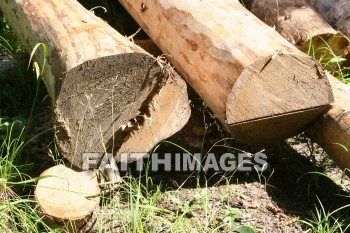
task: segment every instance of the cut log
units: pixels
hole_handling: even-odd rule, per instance
[[[321,59],[325,63],[335,56],[348,56],[349,44],[349,40],[343,35],[335,30],[316,12],[314,8],[309,5],[305,0],[254,0],[251,6],[251,12],[271,27],[275,27],[276,31],[280,33],[285,38],[304,52],[308,52],[313,46],[314,54],[317,60]],[[335,65],[334,63],[329,65]]]
[[[327,0],[307,0],[311,6],[313,6],[326,20],[329,23],[337,29],[343,32],[346,36],[350,37],[350,1],[348,0],[331,0],[333,1]]]
[[[341,82],[327,72],[326,73],[331,85],[334,98],[334,102],[330,110],[306,129],[306,133],[310,136],[312,140],[316,142],[332,157],[339,167],[343,169],[346,168],[350,169],[350,97],[350,86],[347,85]],[[301,25],[305,20],[305,18],[295,18],[296,24]],[[305,24],[303,28],[312,27],[312,24]],[[259,6],[259,1],[255,1],[252,5]],[[267,17],[262,19],[268,23]],[[306,29],[307,31],[311,31],[311,29]]]
[[[44,42],[48,48],[47,61],[44,72],[44,82],[51,97],[54,109],[54,119],[56,127],[56,139],[58,147],[62,155],[78,168],[82,168],[82,153],[87,152],[116,152],[128,138],[143,127],[144,117],[151,118],[150,108],[160,100],[159,94],[167,86],[171,85],[170,91],[179,91],[171,99],[167,99],[167,104],[173,107],[172,111],[164,113],[163,118],[165,122],[157,122],[157,125],[148,125],[163,134],[141,134],[137,141],[145,140],[151,144],[134,144],[132,149],[138,151],[144,151],[166,137],[173,134],[182,128],[189,118],[190,110],[187,98],[186,85],[173,71],[169,70],[159,61],[118,33],[105,22],[83,7],[76,0],[64,0],[59,2],[52,0],[41,0],[33,1],[20,0],[16,1],[0,1],[0,7],[9,22],[12,26],[24,48],[30,52],[38,42]],[[36,58],[42,65],[44,56],[39,50],[36,54]],[[176,122],[169,127],[163,124],[172,121]],[[151,114],[162,114],[161,108]]]
[[[276,141],[290,136],[298,132],[329,108],[332,97],[330,86],[322,69],[318,63],[298,50],[284,39],[276,32],[252,15],[237,1],[228,0],[220,1],[202,1],[198,0],[188,1],[164,0],[160,1],[152,0],[145,2],[141,0],[119,0],[164,53],[186,80],[203,99],[236,139],[249,143]]]
[[[96,219],[96,212],[99,206],[99,196],[100,192],[97,179],[96,173],[91,171],[77,172],[70,169],[62,165],[57,165],[46,170],[40,175],[41,179],[39,180],[35,190],[35,196],[40,208],[45,216],[45,220],[53,227],[60,227],[65,226],[68,232],[87,232],[93,225]]]
[[[338,80],[328,73],[327,73],[333,92],[335,101],[331,109],[318,121],[306,130],[307,134],[316,142],[333,158],[337,165],[343,169],[350,169],[350,100],[350,86],[343,83]]]

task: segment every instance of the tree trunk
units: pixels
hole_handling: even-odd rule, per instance
[[[275,27],[276,31],[280,33],[285,38],[304,52],[308,52],[311,45],[315,48],[314,51],[316,59],[318,60],[322,58],[323,62],[327,62],[336,55],[345,57],[348,53],[349,45],[349,40],[340,33],[335,30],[308,4],[303,0],[254,0],[251,7],[251,12],[271,27]],[[329,65],[335,65],[334,63]]]
[[[53,102],[57,145],[62,155],[68,159],[75,166],[82,168],[82,153],[87,152],[116,152],[129,138],[144,127],[144,117],[151,118],[151,108],[162,98],[158,96],[166,86],[171,86],[170,91],[179,91],[173,98],[167,100],[167,104],[173,107],[172,111],[164,113],[164,122],[158,122],[158,126],[150,123],[147,127],[155,127],[161,134],[142,134],[143,137],[153,137],[146,140],[150,143],[142,149],[143,144],[133,145],[133,149],[143,151],[153,146],[159,141],[178,131],[186,123],[190,113],[185,83],[172,71],[165,71],[168,69],[146,52],[119,34],[105,22],[83,7],[76,0],[63,0],[59,1],[47,0],[30,1],[26,0],[7,1],[0,1],[0,7],[7,19],[14,29],[21,43],[29,53],[38,42],[44,42],[48,48],[47,61],[44,71],[44,82]],[[43,64],[44,53],[40,50],[36,55],[36,59]],[[170,121],[177,122],[168,127],[162,124]],[[152,114],[162,114],[162,109],[157,109]],[[177,82],[171,82],[175,77]]]
[[[350,86],[343,83],[338,80],[328,73],[329,80],[331,84],[334,95],[335,102],[332,107],[323,117],[310,127],[306,131],[309,136],[316,142],[334,159],[338,166],[344,169],[350,169],[350,100]]]
[[[257,142],[269,142],[288,137],[298,132],[304,127],[327,110],[332,99],[331,89],[323,70],[317,62],[302,53],[284,39],[276,32],[249,13],[238,1],[227,0],[221,1],[150,0],[146,2],[141,0],[119,0],[123,5],[160,48],[168,57],[182,75],[203,99],[236,139],[250,143]]]
[[[57,165],[46,170],[41,175],[35,190],[35,197],[42,211],[46,218],[45,219],[51,227],[66,226],[69,233],[70,232],[88,232],[96,221],[96,211],[98,210],[100,198],[99,197],[100,192],[97,179],[96,173],[91,171],[79,172],[74,171],[62,165]]]
[[[350,37],[350,1],[348,0],[307,0],[311,6],[313,6],[326,20],[329,23],[337,29],[343,32],[346,36]]]

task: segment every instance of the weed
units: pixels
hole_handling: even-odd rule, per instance
[[[314,233],[324,233],[347,232],[348,229],[350,229],[350,225],[347,223],[349,219],[345,220],[341,220],[336,216],[340,211],[350,207],[350,204],[348,205],[343,206],[335,210],[330,212],[326,211],[321,202],[321,201],[317,198],[319,202],[319,207],[315,206],[315,213],[312,214],[312,219],[301,220],[301,222],[305,224],[308,228],[307,232]]]

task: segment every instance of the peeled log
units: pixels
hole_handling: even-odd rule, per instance
[[[347,85],[341,82],[327,72],[326,73],[331,85],[334,98],[334,102],[330,110],[306,129],[306,133],[316,142],[332,157],[339,167],[344,168],[350,168],[350,97],[350,86]],[[305,18],[295,18],[295,21],[299,21],[300,26],[304,22]],[[312,24],[303,26],[306,27],[312,27]],[[260,1],[254,1],[253,6],[255,3]]]
[[[307,134],[325,150],[335,161],[339,167],[350,169],[350,100],[350,86],[343,83],[338,80],[328,73],[327,74],[331,84],[334,96],[334,103],[331,109],[318,121],[306,130]]]
[[[350,37],[350,1],[348,0],[307,0],[311,6],[313,6],[326,20],[326,21],[337,29],[343,32],[346,36]]]
[[[325,63],[335,56],[346,56],[349,51],[349,40],[340,33],[335,30],[316,12],[314,8],[309,5],[305,0],[254,0],[251,6],[251,12],[267,24],[272,27],[274,26],[277,32],[278,32],[285,38],[304,52],[308,52],[310,48],[311,44],[315,49],[314,53],[317,60],[321,58]]]
[[[288,137],[298,132],[313,120],[327,110],[332,99],[331,89],[321,66],[314,60],[301,52],[285,40],[276,32],[252,15],[237,1],[228,0],[220,1],[151,0],[146,2],[139,0],[119,0],[164,53],[168,55],[168,58],[187,81],[203,99],[236,139],[250,143],[259,142],[269,142]]]
[[[96,220],[96,212],[99,206],[99,199],[100,190],[98,184],[96,173],[91,171],[77,172],[70,169],[62,165],[57,165],[46,170],[41,175],[35,190],[35,197],[41,209],[45,216],[46,220],[52,227],[65,226],[68,232],[87,232],[93,225]]]
[[[169,71],[157,62],[155,58],[122,36],[101,19],[95,16],[74,0],[39,0],[35,1],[21,0],[15,1],[0,1],[0,7],[9,22],[12,26],[24,48],[30,52],[39,41],[45,43],[48,49],[47,62],[44,72],[44,82],[50,95],[54,109],[54,118],[56,129],[56,139],[58,147],[62,155],[78,168],[82,168],[82,153],[87,152],[116,152],[131,136],[140,135],[139,141],[144,140],[152,144],[134,144],[131,150],[144,151],[170,135],[181,129],[189,117],[190,110],[187,98],[186,85],[173,71]],[[154,125],[148,123],[147,127],[155,127],[162,134],[135,134],[144,126],[145,118],[150,119],[151,108],[161,100],[159,96],[164,86],[172,85],[172,90],[180,92],[166,103],[173,107],[172,111],[163,114],[164,124],[173,120],[177,123],[167,126],[162,124]],[[40,50],[36,55],[36,60],[42,63],[44,56]],[[158,109],[151,114],[162,114],[162,110]],[[169,82],[175,78],[177,82]]]

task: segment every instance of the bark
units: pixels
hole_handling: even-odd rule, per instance
[[[190,114],[185,83],[172,71],[166,71],[163,65],[145,51],[122,36],[101,19],[95,16],[74,0],[55,1],[51,0],[39,0],[35,1],[21,0],[11,1],[5,0],[0,2],[0,7],[7,19],[14,29],[21,43],[29,53],[38,42],[44,42],[48,48],[47,61],[44,71],[44,82],[51,97],[54,110],[54,118],[56,129],[56,141],[61,154],[77,167],[82,168],[82,153],[87,152],[116,152],[128,138],[144,126],[144,116],[151,118],[150,108],[160,100],[159,94],[165,86],[172,85],[172,91],[178,91],[182,94],[168,100],[168,105],[173,107],[173,111],[164,115],[164,123],[175,121],[164,133],[164,124],[150,125],[163,133],[159,135],[142,134],[150,144],[144,148],[134,144],[135,149],[142,151],[153,146],[159,141],[181,129],[186,122]],[[36,55],[36,59],[43,64],[44,54],[40,50]],[[158,109],[159,113],[153,110],[152,114],[161,114],[162,109]],[[175,84],[169,81],[175,78],[179,81]]]
[[[119,0],[123,5],[174,65],[186,80],[203,99],[236,139],[250,143],[275,141],[295,134],[329,108],[332,96],[329,84],[323,70],[318,63],[298,50],[284,39],[276,32],[252,15],[237,1],[198,1],[151,0],[146,2],[140,0]]]
[[[310,50],[314,50],[313,52],[317,60],[322,59],[325,64],[327,62],[335,56],[333,55],[347,57],[349,50],[349,41],[343,34],[336,31],[316,12],[314,8],[309,5],[305,0],[254,0],[251,7],[251,12],[271,27],[275,27],[276,31],[280,33],[285,38],[304,52],[308,52]],[[333,66],[337,64],[329,64]]]
[[[333,1],[327,0],[307,0],[311,6],[313,6],[326,20],[329,23],[337,29],[341,31],[348,37],[350,37],[350,2],[347,0],[331,0]]]
[[[325,150],[333,159],[339,167],[350,169],[350,96],[350,86],[343,83],[329,74],[328,75],[334,95],[335,101],[330,110],[318,121],[306,130],[307,134]]]
[[[70,169],[62,165],[57,165],[46,170],[41,175],[35,190],[35,197],[45,217],[45,219],[52,227],[65,226],[68,232],[88,232],[92,227],[96,219],[96,211],[98,210],[100,198],[99,197],[100,192],[97,179],[96,173],[91,171],[77,172]]]

